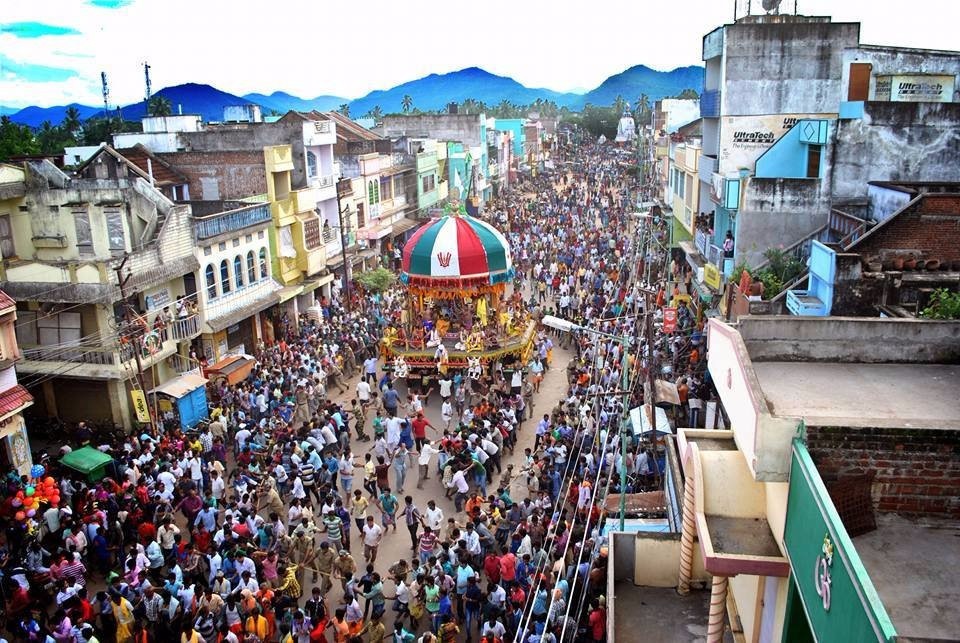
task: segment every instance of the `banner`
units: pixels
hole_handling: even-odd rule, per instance
[[[677,324],[677,308],[673,307],[663,307],[663,333],[671,333],[675,332]]]
[[[877,76],[874,100],[880,101],[903,102],[952,102],[955,86],[955,77],[951,75],[917,74],[904,74],[902,75],[891,75]]]
[[[142,390],[131,390],[130,393],[131,397],[138,421],[142,423],[150,423],[151,419],[147,405],[145,394]]]
[[[721,286],[721,281],[720,272],[715,265],[708,263],[704,265],[704,283],[715,291],[719,291]]]
[[[717,175],[726,176],[737,172],[743,167],[753,172],[755,161],[765,152],[801,119],[834,118],[837,114],[807,114],[795,113],[764,115],[723,117],[720,130],[720,146]],[[715,184],[712,189],[720,194]]]

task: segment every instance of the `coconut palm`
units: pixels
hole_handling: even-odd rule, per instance
[[[379,105],[375,105],[368,113],[368,117],[372,118],[376,121],[379,121],[383,113],[381,108]]]
[[[71,135],[80,129],[81,125],[80,114],[77,108],[72,105],[65,110],[64,117],[62,124],[64,131]]]
[[[403,112],[406,113],[410,112],[413,104],[413,98],[409,95],[404,95],[401,102]]]
[[[163,96],[158,95],[150,98],[148,105],[148,114],[152,116],[169,116],[172,112],[172,105],[170,100]]]
[[[337,110],[340,113],[344,116],[349,118],[350,114],[350,109],[349,104],[345,103],[339,106]]]

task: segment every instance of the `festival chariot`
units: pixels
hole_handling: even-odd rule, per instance
[[[386,328],[382,342],[382,355],[397,377],[446,373],[450,369],[465,369],[469,376],[478,378],[493,361],[525,363],[533,349],[537,327],[522,299],[512,286],[514,271],[508,240],[493,225],[467,214],[463,206],[448,205],[443,215],[424,223],[404,245],[400,280],[406,291],[406,299],[398,320]]]

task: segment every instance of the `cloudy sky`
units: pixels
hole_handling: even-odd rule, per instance
[[[593,0],[589,3],[530,0],[488,0],[474,4],[416,0],[366,0],[360,3],[293,0],[4,0],[0,20],[0,105],[17,107],[32,104],[47,106],[75,102],[100,105],[100,71],[108,72],[112,103],[126,104],[143,99],[143,60],[150,63],[154,89],[186,82],[208,83],[235,94],[281,90],[305,97],[331,94],[353,98],[435,72],[442,73],[474,65],[529,85],[563,91],[592,89],[610,75],[638,63],[661,69],[700,63],[701,35],[732,19],[734,0],[672,0],[668,2]],[[957,48],[956,0],[912,0],[909,6],[889,0],[797,0],[801,14],[832,15],[836,21],[862,21],[861,39],[868,43],[946,49]],[[793,0],[784,0],[792,12]]]

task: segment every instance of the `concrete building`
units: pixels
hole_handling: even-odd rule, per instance
[[[272,341],[274,337],[273,327],[282,308],[276,308],[283,286],[272,277],[273,262],[270,233],[274,221],[271,204],[236,201],[191,201],[195,244],[194,253],[199,266],[196,280],[201,334],[193,340],[193,347],[199,359],[211,365],[233,353],[253,354],[258,341]],[[309,252],[304,252],[303,257],[309,257]]]
[[[830,18],[793,15],[747,15],[704,36],[705,89],[699,105],[703,119],[703,154],[700,165],[701,203],[714,202],[713,237],[702,254],[715,254],[729,231],[735,239],[734,256],[724,258],[720,269],[729,276],[736,260],[756,267],[766,249],[820,236],[833,242],[843,236],[838,229],[819,230],[829,222],[832,207],[862,219],[869,181],[956,181],[956,162],[960,154],[956,78],[960,70],[960,53],[860,45],[858,23],[833,23]]]
[[[0,194],[14,197],[3,202],[7,221],[0,285],[18,304],[17,338],[23,358],[17,366],[20,373],[32,376],[37,383],[34,412],[68,421],[100,419],[131,427],[132,411],[128,388],[149,389],[172,378],[188,367],[185,360],[190,342],[200,331],[199,321],[190,304],[196,294],[196,263],[189,207],[173,203],[122,160],[109,153],[100,154],[101,163],[87,165],[85,175],[72,179],[48,162],[27,163],[22,170],[4,167]],[[121,299],[117,270],[120,266],[131,311],[116,305]],[[145,372],[138,383],[138,359]],[[102,171],[117,178],[97,178]],[[135,325],[137,333],[127,333]]]
[[[733,327],[712,319],[708,326],[708,367],[730,421],[731,430],[677,429],[684,525],[680,535],[611,534],[609,639],[631,627],[650,627],[677,632],[663,640],[738,640],[933,640],[952,637],[960,626],[952,605],[960,595],[950,572],[960,561],[956,546],[960,472],[960,409],[955,382],[960,365],[959,323],[882,319],[749,316]]]
[[[398,134],[396,143],[378,133],[361,126],[338,112],[327,112],[323,115],[335,121],[338,127],[335,154],[343,177],[350,180],[350,191],[341,200],[349,245],[357,241],[356,252],[350,252],[350,265],[373,266],[380,257],[390,257],[395,243],[399,244],[416,225],[418,171],[415,156],[419,143],[410,143],[416,139],[427,140],[428,136],[411,135],[405,137]],[[334,268],[344,265],[341,257]]]
[[[390,138],[430,138],[447,145],[448,168],[451,192],[459,186],[470,191],[469,197],[476,199],[474,206],[478,208],[492,196],[492,188],[489,183],[489,165],[486,118],[483,114],[420,114],[416,115],[389,115],[384,117],[380,127],[383,136]],[[459,198],[466,199],[467,195],[461,193]]]
[[[700,118],[700,99],[672,99],[666,98],[655,101],[652,116],[652,124],[654,132],[668,134],[674,133],[683,125]]]
[[[22,414],[24,410],[33,404],[33,396],[18,382],[15,364],[21,357],[16,338],[15,325],[17,317],[16,302],[0,290],[0,464],[8,471],[14,471],[19,475],[28,475],[33,462],[29,438]]]

